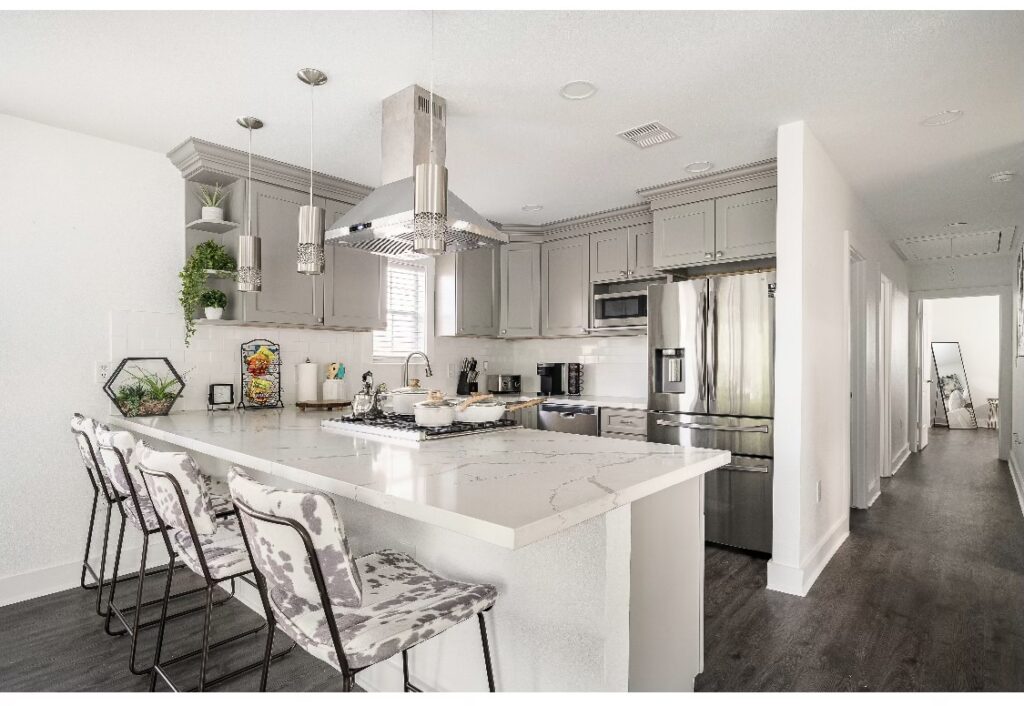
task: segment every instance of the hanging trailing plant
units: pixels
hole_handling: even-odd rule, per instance
[[[195,314],[206,288],[206,279],[209,271],[214,271],[217,276],[234,278],[236,274],[236,263],[223,246],[210,239],[197,246],[186,262],[179,274],[181,285],[179,300],[182,307],[185,321],[185,343],[187,347],[195,331]]]

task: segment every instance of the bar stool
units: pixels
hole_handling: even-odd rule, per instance
[[[219,515],[214,512],[209,491],[193,459],[183,452],[158,452],[141,445],[136,448],[135,460],[152,501],[169,556],[178,554],[189,568],[205,580],[206,603],[201,649],[161,661],[161,656],[173,573],[168,572],[164,591],[156,643],[154,664],[150,674],[150,690],[155,691],[158,675],[174,690],[178,690],[163,668],[197,655],[201,656],[198,686],[196,690],[201,691],[264,665],[265,660],[278,658],[290,651],[294,645],[277,654],[269,656],[211,680],[206,680],[210,650],[254,634],[265,628],[273,630],[269,622],[216,642],[210,642],[214,590],[219,584],[238,578],[256,587],[246,576],[252,573],[252,567],[239,527],[237,512]]]
[[[158,567],[148,572],[146,567],[150,537],[161,530],[157,515],[140,474],[133,460],[146,447],[143,441],[137,441],[128,431],[114,431],[101,424],[95,426],[95,435],[98,445],[100,463],[110,484],[121,499],[116,503],[121,516],[121,527],[118,538],[104,624],[105,631],[112,636],[128,633],[131,637],[129,668],[133,674],[142,675],[148,672],[151,666],[143,668],[136,664],[139,631],[160,625],[160,620],[156,619],[139,622],[142,609],[163,603],[163,598],[143,602],[145,577],[164,570],[173,572],[176,568],[174,554],[169,554],[167,567]],[[119,607],[115,599],[118,582],[126,579],[119,576],[119,571],[125,527],[130,524],[141,533],[143,538],[139,571],[132,575],[138,578],[135,604],[129,607]],[[229,499],[220,497],[215,504],[215,511],[219,517],[234,512]],[[171,620],[203,610],[204,605],[167,616]],[[198,588],[171,595],[172,600],[195,594],[206,589]],[[111,615],[121,622],[123,629],[116,631],[111,629]],[[235,587],[232,580],[230,595],[217,603],[222,604],[233,596]],[[130,625],[126,616],[132,612],[132,621]]]
[[[410,683],[407,651],[416,645],[476,615],[479,622],[488,687],[494,692],[494,680],[483,613],[493,608],[497,595],[494,586],[451,581],[431,572],[404,554],[387,550],[352,559],[344,529],[333,502],[321,493],[277,489],[254,480],[235,467],[228,475],[229,490],[241,517],[241,526],[271,630],[267,640],[260,691],[266,688],[275,625],[312,655],[338,669],[343,677],[343,691],[352,691],[356,674],[401,652],[403,658],[404,691],[421,691]]]

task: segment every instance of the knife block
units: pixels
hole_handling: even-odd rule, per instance
[[[467,371],[460,372],[456,391],[458,395],[470,395],[478,391],[478,383],[475,381],[469,382],[469,372]]]

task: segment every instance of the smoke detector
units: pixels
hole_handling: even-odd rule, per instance
[[[642,149],[646,149],[655,145],[676,139],[678,135],[663,125],[659,122],[655,121],[623,131],[616,134],[621,138]]]

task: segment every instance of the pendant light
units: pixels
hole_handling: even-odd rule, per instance
[[[299,80],[310,86],[310,170],[309,205],[300,206],[297,254],[297,273],[316,276],[323,274],[325,265],[324,241],[325,233],[325,208],[313,205],[313,89],[327,82],[327,77],[320,69],[306,68],[296,73]]]
[[[434,11],[431,12],[430,100],[429,105],[430,122],[429,153],[428,162],[415,165],[414,172],[414,188],[413,251],[421,255],[436,256],[444,253],[446,248],[447,218],[448,173],[446,167],[437,160],[434,139],[434,122],[440,118],[435,114],[434,91]]]
[[[248,131],[248,172],[246,194],[246,214],[244,234],[240,235],[238,240],[237,275],[237,290],[244,292],[261,292],[261,246],[260,237],[251,234],[252,171],[252,131],[263,127],[264,123],[258,118],[250,116],[238,117],[236,122]]]

